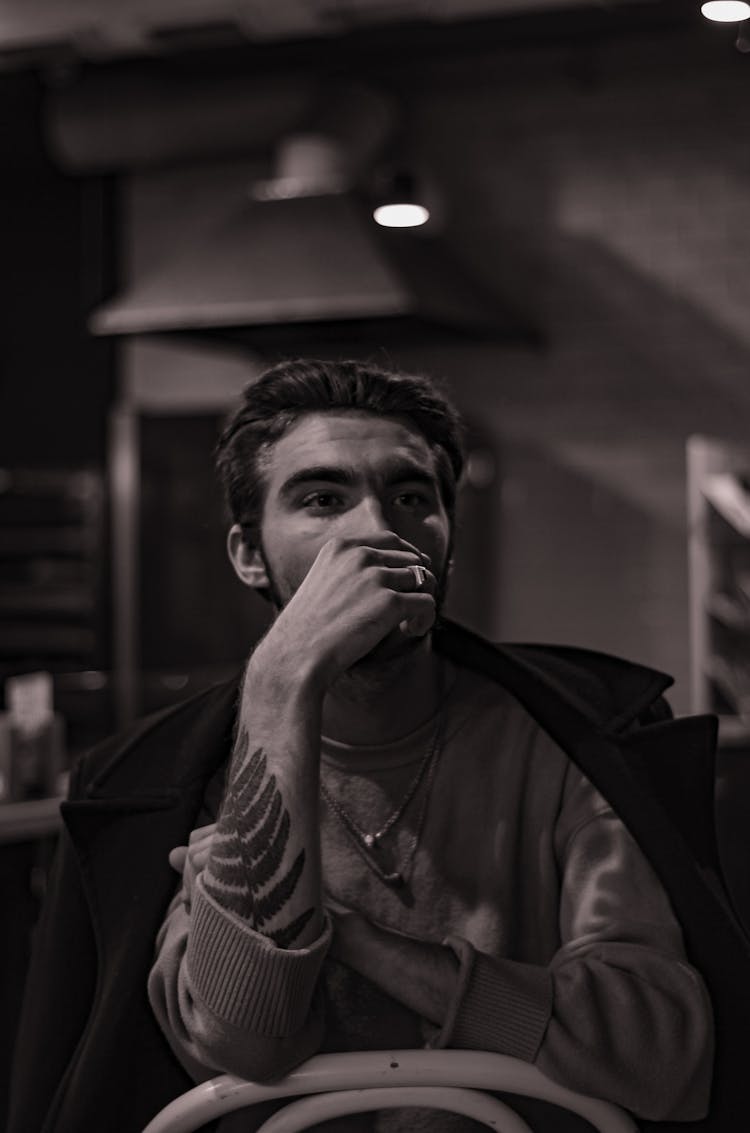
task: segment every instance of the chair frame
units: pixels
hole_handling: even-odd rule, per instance
[[[528,1124],[507,1104],[486,1091],[511,1093],[548,1102],[583,1117],[600,1133],[639,1133],[634,1119],[619,1106],[559,1086],[531,1064],[515,1058],[488,1052],[460,1050],[398,1050],[336,1053],[315,1055],[281,1079],[267,1083],[250,1082],[226,1073],[198,1085],[164,1107],[147,1125],[142,1133],[190,1133],[228,1113],[258,1103],[287,1097],[295,1099],[270,1117],[257,1133],[295,1133],[320,1121],[343,1114],[415,1105],[461,1113],[504,1133],[532,1133]]]

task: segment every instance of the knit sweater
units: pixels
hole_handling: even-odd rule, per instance
[[[706,1113],[714,1048],[711,1009],[701,977],[686,961],[680,930],[663,889],[634,841],[600,794],[509,693],[478,673],[460,668],[444,712],[444,734],[409,883],[402,891],[386,885],[362,860],[335,811],[322,807],[321,832],[324,885],[331,897],[390,930],[450,947],[459,965],[456,990],[447,1015],[438,1030],[379,987],[376,970],[366,976],[330,957],[331,923],[309,948],[281,950],[212,900],[188,864],[156,942],[156,959],[148,982],[151,1007],[176,1054],[197,1082],[221,1070],[260,1080],[279,1076],[318,1050],[439,1046],[491,1050],[525,1059],[565,1086],[604,1097],[650,1119],[692,1120]],[[391,746],[353,749],[322,741],[322,774],[329,791],[363,828],[377,829],[409,783],[434,730],[430,722]],[[404,861],[421,814],[419,791],[390,836],[390,859]],[[363,1117],[356,1128],[398,1129],[403,1114]]]

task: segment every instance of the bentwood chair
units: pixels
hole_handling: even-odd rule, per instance
[[[554,1083],[531,1064],[499,1054],[461,1050],[395,1050],[315,1055],[284,1078],[271,1083],[253,1083],[231,1075],[220,1075],[186,1092],[160,1111],[142,1133],[190,1133],[226,1114],[262,1102],[289,1097],[294,1099],[267,1119],[257,1133],[295,1133],[323,1121],[349,1114],[409,1106],[447,1110],[467,1117],[501,1133],[533,1133],[532,1127],[508,1104],[487,1091],[497,1091],[545,1101],[584,1118],[599,1133],[637,1133],[637,1124],[624,1110],[607,1102],[569,1090]]]

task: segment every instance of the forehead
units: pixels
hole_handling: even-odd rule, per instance
[[[305,414],[268,451],[264,464],[265,479],[270,489],[280,486],[287,477],[309,466],[345,465],[350,469],[366,471],[400,461],[415,463],[423,470],[435,472],[434,456],[426,439],[409,423],[397,418],[381,417],[362,411],[353,410]]]

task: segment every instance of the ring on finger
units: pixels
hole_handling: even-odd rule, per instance
[[[423,566],[415,564],[410,564],[408,568],[413,574],[415,579],[415,589],[418,590],[422,588],[425,582],[427,575],[427,571]]]

